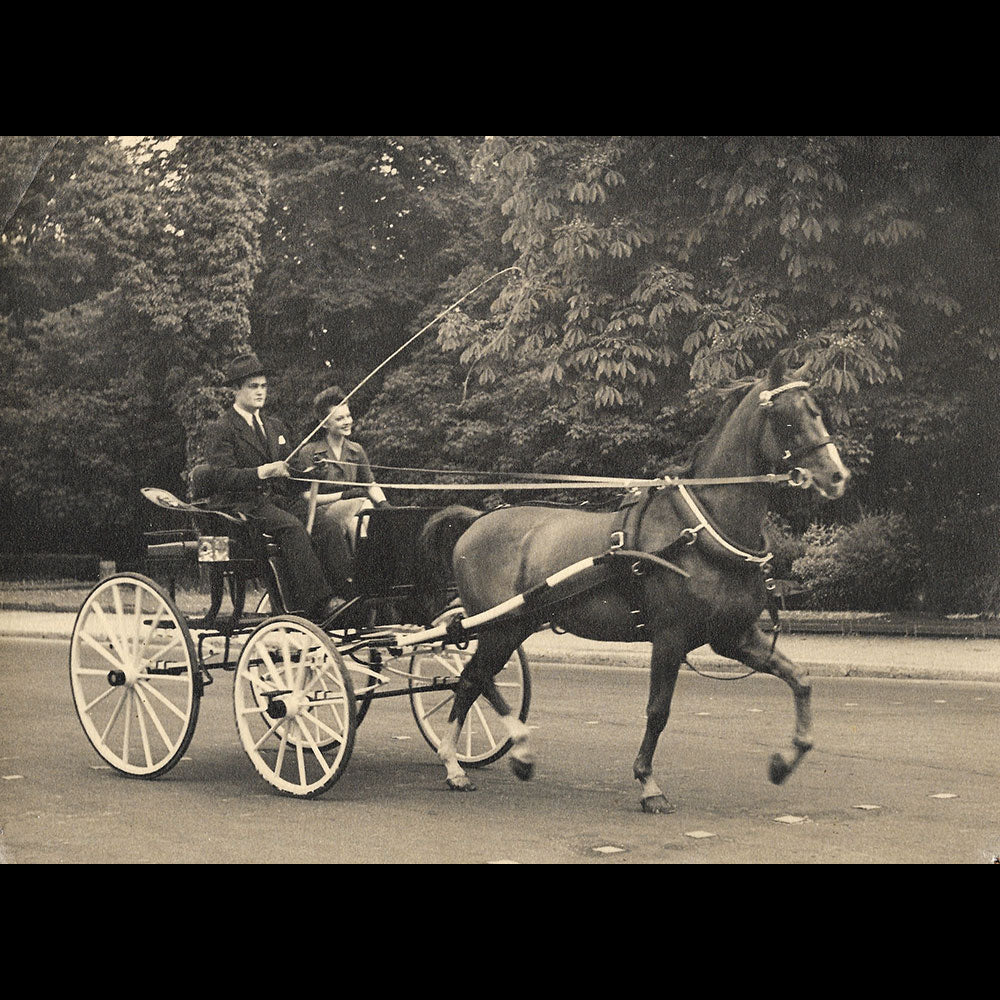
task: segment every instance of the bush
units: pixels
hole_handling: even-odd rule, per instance
[[[918,551],[905,519],[897,513],[864,514],[855,524],[843,526],[811,525],[802,537],[805,552],[792,563],[791,573],[808,588],[807,606],[834,610],[898,610],[908,605],[919,570]]]
[[[100,575],[100,559],[97,555],[54,553],[1,553],[0,558],[0,580],[61,580],[66,579],[86,581],[97,581]]]
[[[927,559],[933,570],[928,575],[927,584],[930,602],[940,611],[975,613],[992,618],[1000,617],[1000,505],[976,506],[976,497],[965,496],[939,513],[927,540]]]
[[[773,553],[774,557],[771,567],[772,575],[778,579],[788,579],[792,574],[792,567],[795,561],[805,554],[806,546],[803,536],[798,534],[779,516],[771,512],[767,517],[764,527],[765,544],[767,549]]]

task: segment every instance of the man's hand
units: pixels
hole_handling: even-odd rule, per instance
[[[259,466],[257,469],[258,478],[262,479],[277,478],[286,478],[290,476],[290,471],[287,462],[283,461],[277,461]]]

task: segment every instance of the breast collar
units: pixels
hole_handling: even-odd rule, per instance
[[[733,559],[763,567],[773,559],[773,552],[762,550],[747,550],[726,538],[710,519],[704,509],[686,487],[679,485],[675,487],[678,497],[683,501],[683,506],[675,502],[686,525],[681,534],[686,545],[694,545],[703,535],[706,542],[719,553]]]

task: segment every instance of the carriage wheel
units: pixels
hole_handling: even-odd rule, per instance
[[[382,658],[377,650],[362,648],[348,654],[349,659],[361,665],[363,670],[354,669],[352,679],[357,709],[356,726],[361,725],[372,703],[374,691],[381,687],[380,683],[372,678],[368,672],[382,673]],[[271,603],[269,594],[264,594],[257,606],[256,614],[271,615]],[[348,670],[352,670],[351,663],[347,663]],[[344,635],[345,642],[351,637]]]
[[[470,708],[457,743],[459,763],[468,767],[483,767],[499,759],[510,750],[512,744],[497,713],[484,697],[480,697]],[[411,678],[409,682],[411,708],[419,730],[434,751],[439,750],[454,698],[454,691],[421,691],[422,681]],[[410,660],[409,673],[424,678],[458,678],[476,649],[476,643],[473,639],[465,650],[451,646],[419,647]],[[531,685],[527,659],[520,646],[496,677],[496,683],[515,716],[525,722],[530,707]],[[465,615],[463,607],[453,607],[438,616],[432,624],[436,626]]]
[[[99,583],[86,598],[76,618],[70,642],[69,664],[72,698],[84,731],[97,753],[115,769],[130,776],[154,778],[168,771],[180,760],[190,744],[198,717],[202,682],[189,629],[166,591],[153,580],[136,573],[118,574]]]
[[[339,779],[352,753],[356,730],[356,705],[350,677],[331,638],[315,625],[302,618],[286,615],[264,621],[246,642],[239,658],[234,683],[234,707],[238,731],[244,749],[260,776],[285,795],[308,798],[320,795]]]

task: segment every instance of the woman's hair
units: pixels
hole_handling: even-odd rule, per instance
[[[344,401],[346,394],[339,386],[335,385],[323,390],[314,397],[313,402],[314,413],[318,419],[325,418],[328,414],[330,409]]]

